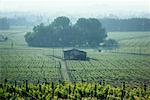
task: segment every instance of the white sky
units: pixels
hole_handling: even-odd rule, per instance
[[[134,13],[141,12],[150,13],[150,0],[0,0],[0,11],[20,11],[41,12],[58,13],[58,12],[62,13],[79,14],[98,14],[113,13],[117,14],[130,13]]]

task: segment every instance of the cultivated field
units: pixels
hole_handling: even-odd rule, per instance
[[[146,54],[150,54],[150,32],[112,32],[108,33],[108,35],[109,37],[114,39],[118,41],[119,43],[120,48],[113,51],[121,52],[134,53],[139,53],[139,54],[141,53]]]
[[[99,53],[97,49],[81,49],[86,51],[88,56],[91,59],[87,61],[77,61],[73,60],[69,61],[70,60],[64,61],[62,60],[63,56],[63,50],[68,48],[38,48],[28,47],[24,39],[24,35],[27,31],[31,31],[33,28],[20,27],[16,27],[9,30],[4,31],[0,30],[0,34],[4,34],[8,36],[8,40],[4,42],[0,42],[0,76],[2,83],[6,77],[9,80],[15,81],[16,80],[21,82],[24,80],[28,80],[32,82],[37,82],[38,80],[42,82],[48,81],[48,82],[61,80],[65,79],[71,82],[83,81],[90,82],[98,82],[101,80],[105,80],[110,83],[114,84],[118,84],[122,82],[122,81],[126,81],[126,83],[135,84],[138,82],[145,82],[143,81],[150,82],[150,32],[116,32],[108,33],[109,38],[117,40],[119,44],[119,48],[112,50],[105,50]],[[66,62],[64,66],[62,62]],[[61,66],[67,67],[65,68]],[[67,75],[69,78],[67,79]],[[13,47],[12,45],[13,42]]]

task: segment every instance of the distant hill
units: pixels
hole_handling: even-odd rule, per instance
[[[150,31],[150,19],[146,18],[136,18],[124,19],[120,19],[106,18],[102,18],[104,19],[100,19],[100,21],[104,27],[105,27],[108,32],[115,31]]]

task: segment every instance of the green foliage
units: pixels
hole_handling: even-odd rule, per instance
[[[51,24],[53,25],[51,26],[55,26],[53,27],[63,29],[69,26],[70,24],[70,19],[66,17],[62,16],[60,17],[58,17],[55,19],[54,20]]]
[[[103,41],[107,36],[105,29],[104,29],[98,19],[92,18],[87,19],[83,18],[78,19],[78,21],[74,24],[76,25],[71,25],[70,19],[66,17],[62,16],[61,17],[57,17],[50,25],[46,26],[42,23],[40,25],[34,26],[33,31],[34,32],[29,32],[25,35],[25,39],[29,46],[49,47],[64,47],[76,46],[85,47],[90,46],[92,47],[99,46],[99,43],[103,42]]]
[[[102,44],[102,47],[105,49],[113,49],[118,47],[119,45],[117,41],[113,39],[108,39],[103,41],[105,42]]]
[[[57,81],[62,79],[61,77],[60,70],[59,66],[60,66],[58,61],[56,61],[49,56],[50,55],[52,55],[52,49],[45,49],[42,53],[41,49],[36,49],[37,48],[33,49],[19,50],[13,49],[15,50],[5,49],[0,51],[1,59],[0,58],[1,71],[2,76],[1,74],[0,76],[2,81],[5,77],[6,78],[9,80],[14,80],[18,81],[27,80],[34,82],[35,83],[37,83],[39,79],[40,82],[39,83],[44,81]],[[61,55],[61,52],[57,52],[58,55]],[[19,83],[22,84],[22,82]],[[45,56],[46,55],[48,56]]]
[[[75,91],[74,93],[74,89],[73,89],[75,85],[74,84],[65,82],[65,84],[62,83],[58,84],[54,84],[54,97],[52,97],[52,92],[51,83],[45,84],[35,84],[29,83],[28,88],[29,86],[29,92],[27,93],[24,85],[20,87],[15,87],[11,84],[2,84],[2,86],[0,88],[0,97],[4,99],[30,99],[28,98],[44,99],[49,100],[50,98],[59,99],[68,99],[75,100],[73,99],[91,100],[99,99],[102,100],[120,100],[122,95],[120,91],[121,89],[121,87],[114,87],[110,85],[107,85],[103,86],[99,84],[95,83],[76,83]],[[125,96],[124,99],[137,100],[149,100],[150,96],[150,87],[149,89],[148,87],[146,92],[142,91],[143,90],[140,86],[133,86],[135,87],[130,87],[126,88],[126,94],[129,96]],[[97,95],[94,95],[95,87],[93,86],[97,85],[96,92]],[[144,95],[137,95],[137,91],[141,91],[141,93]],[[42,90],[39,89],[39,85],[43,86],[42,87]],[[28,93],[28,97],[27,95]]]
[[[4,18],[0,18],[0,29],[4,29],[5,30],[10,28],[8,21],[8,20],[5,16]]]

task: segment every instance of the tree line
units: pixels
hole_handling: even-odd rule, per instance
[[[102,27],[102,25],[98,19],[92,18],[87,18],[89,19],[83,18],[79,18],[75,24],[72,24],[69,18],[64,16],[60,16],[62,17],[58,17],[48,25],[44,25],[42,22],[40,25],[34,26],[33,31],[34,32],[27,32],[26,36],[25,34],[25,39],[29,46],[46,47],[94,47],[99,46],[100,43],[104,41],[107,36],[106,30]]]
[[[137,18],[123,19],[118,19],[106,18],[102,18],[104,19],[99,19],[100,21],[106,29],[106,30],[110,32],[115,31],[150,31],[150,19],[146,18]]]

